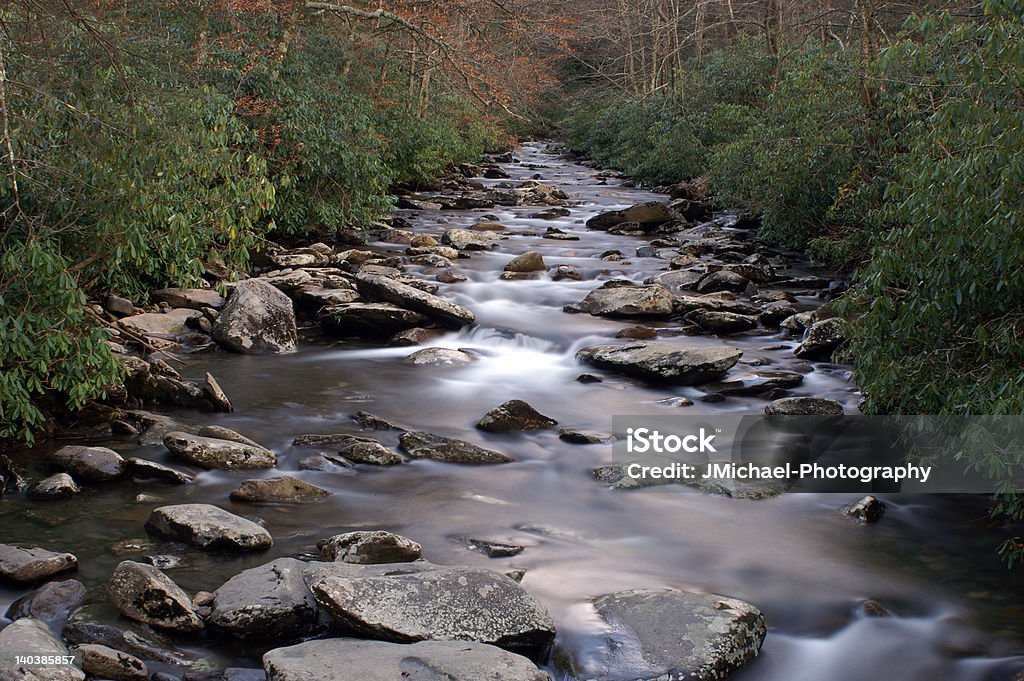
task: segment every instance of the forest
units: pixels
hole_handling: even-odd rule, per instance
[[[375,612],[341,615],[336,580],[280,561],[362,562],[350,543],[383,541],[402,564],[420,557],[420,543],[396,535],[366,538],[370,530],[404,528],[447,559],[452,542],[489,559],[523,553],[542,602],[508,606],[530,622],[509,639],[358,631],[358,640],[379,643],[461,639],[499,646],[534,661],[506,680],[618,678],[611,670],[622,661],[587,649],[585,618],[574,607],[603,581],[626,588],[623,565],[636,565],[640,581],[677,584],[664,571],[674,560],[695,590],[731,590],[745,600],[693,604],[688,587],[666,598],[678,610],[727,610],[743,625],[731,633],[738,670],[762,647],[773,652],[739,678],[926,678],[936,668],[957,681],[996,681],[1022,671],[1014,602],[1024,557],[1024,498],[1018,477],[1024,431],[990,441],[970,417],[1024,414],[1024,0],[6,0],[0,6],[0,541],[101,537],[102,549],[77,548],[126,592],[163,559],[197,596],[257,568],[255,562],[189,558],[136,541],[142,517],[148,534],[197,545],[173,528],[190,522],[149,506],[174,498],[181,502],[230,490],[237,470],[283,468],[290,477],[247,480],[229,498],[238,504],[280,501],[261,487],[276,480],[292,485],[282,503],[336,497],[311,508],[340,509],[266,516],[279,554],[274,571],[297,570],[321,625],[326,612],[348,625]],[[695,496],[624,493],[601,502],[556,484],[635,488],[606,459],[510,474],[512,483],[474,478],[467,463],[555,466],[547,455],[569,445],[611,445],[620,415],[681,413],[679,407],[727,419],[739,414],[949,417],[954,459],[986,482],[985,494],[935,497],[910,521],[915,502],[894,494],[886,518],[891,525],[870,538],[806,520],[818,498],[778,503],[779,490],[745,489],[723,495],[768,509],[740,511],[750,527],[730,526],[717,488],[700,507]],[[885,653],[862,669],[838,652],[810,677],[790,672],[806,663],[805,639],[850,610],[799,559],[816,559],[836,534],[839,592],[852,603],[855,646],[885,640],[865,619],[894,617],[895,640],[920,646],[919,662],[905,677],[891,674],[899,656]],[[252,640],[312,637],[313,623],[301,631],[219,619],[166,584],[171,600],[180,598],[183,620],[134,615],[110,596],[124,617],[177,635],[207,631],[245,641],[238,651],[217,642],[201,643],[221,668],[261,659],[270,679],[290,681],[288,659]],[[645,623],[660,622],[629,590],[590,602],[607,623],[630,621],[646,652]],[[497,531],[496,508],[512,497],[521,508],[562,517],[571,530],[538,524],[534,517]],[[116,456],[113,475],[59,459],[68,447],[88,447]],[[267,317],[239,341],[226,313],[257,297]],[[625,517],[630,501],[653,517],[699,516],[695,533]],[[844,508],[844,514],[873,527],[885,508],[873,495]],[[126,478],[187,483],[195,492],[151,494],[123,484]],[[60,497],[80,506],[49,524],[29,500]],[[946,593],[921,595],[932,573],[972,604],[964,611]],[[403,485],[363,470],[401,463],[413,470]],[[151,650],[134,654],[170,674],[187,665]],[[761,545],[765,531],[791,525],[800,538]],[[724,575],[698,584],[700,550]],[[315,540],[316,527],[359,529],[346,539]],[[344,515],[362,502],[383,520],[374,524]],[[436,517],[436,499],[454,498],[451,527]],[[566,555],[577,559],[564,594],[556,591]],[[431,430],[483,438],[497,452]],[[630,531],[650,541],[631,549],[616,544]],[[25,596],[0,582],[0,605]],[[389,495],[411,499],[405,511],[383,505]],[[927,622],[927,634],[914,633],[901,615]],[[744,545],[757,568],[737,569]],[[476,422],[481,401],[503,401]],[[109,513],[116,531],[89,524]],[[421,460],[451,466],[447,479]]]

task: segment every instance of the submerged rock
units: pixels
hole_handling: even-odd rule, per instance
[[[766,634],[764,618],[757,608],[742,601],[712,594],[699,594],[667,589],[639,589],[609,594],[595,599],[593,605],[604,626],[604,644],[597,652],[587,651],[585,658],[574,651],[563,651],[577,677],[597,681],[682,681],[686,680],[715,681],[723,679],[752,660],[758,653]]]
[[[547,267],[541,254],[536,251],[528,251],[517,256],[504,266],[504,271],[511,273],[529,273],[546,271]]]
[[[291,640],[307,634],[317,628],[319,612],[316,602],[306,586],[303,575],[306,564],[293,558],[280,558],[270,563],[246,570],[231,578],[215,591],[214,607],[209,622],[222,631],[241,638]]]
[[[250,279],[237,284],[232,295],[223,308],[213,328],[213,338],[227,350],[247,354],[292,352],[296,348],[297,334],[294,310],[291,299],[272,285],[258,279]]]
[[[191,598],[166,575],[154,566],[130,561],[123,561],[116,568],[107,585],[107,592],[112,604],[128,618],[160,628],[183,633],[199,631],[204,628],[204,623],[193,607]]]
[[[357,566],[340,563],[322,563],[311,567],[307,578],[310,589],[318,601],[334,618],[338,625],[356,635],[397,642],[410,642],[426,640],[455,640],[488,643],[526,654],[537,654],[549,645],[555,634],[554,622],[544,607],[511,578],[493,571],[479,568],[434,566],[428,563],[391,564],[382,566]]]
[[[526,402],[521,400],[511,400],[488,411],[477,423],[476,427],[484,431],[497,433],[549,429],[557,425],[557,421],[538,412]]]
[[[188,543],[201,549],[214,551],[219,550],[252,551],[269,548],[273,544],[271,535],[259,525],[215,506],[204,504],[183,504],[161,507],[153,510],[146,524],[146,529],[163,537]]]
[[[172,431],[165,436],[163,442],[168,450],[194,464],[204,468],[226,470],[272,468],[277,464],[277,457],[273,452],[262,447],[226,440],[204,437],[179,431]]]
[[[468,442],[421,431],[411,431],[403,434],[400,438],[400,448],[414,458],[424,458],[451,463],[474,464],[496,464],[512,462],[512,458],[502,453],[484,448]]]
[[[293,646],[270,650],[262,658],[269,681],[335,681],[339,679],[350,679],[362,681],[395,681],[401,679],[433,681],[550,681],[549,675],[536,667],[529,659],[494,646],[474,642],[424,641],[412,644],[401,644],[345,638],[310,641]]]
[[[414,352],[406,358],[410,363],[418,365],[437,366],[463,366],[472,362],[474,358],[465,352],[454,349],[436,347],[434,348],[427,348]]]
[[[702,345],[671,342],[659,343],[634,343],[622,345],[603,345],[586,348],[577,353],[577,358],[598,367],[611,370],[648,381],[670,383],[682,385],[691,385],[719,378],[735,365],[742,354],[740,350],[726,346]]]
[[[385,466],[396,465],[404,462],[403,458],[374,440],[367,438],[360,438],[352,437],[347,441],[340,444],[339,454],[354,463]]]
[[[16,582],[29,583],[45,579],[64,572],[77,569],[79,560],[73,554],[53,552],[39,547],[25,548],[0,543],[0,577]]]
[[[422,549],[421,545],[405,537],[387,531],[355,531],[331,537],[318,544],[322,560],[358,564],[406,563],[417,560],[421,557]]]

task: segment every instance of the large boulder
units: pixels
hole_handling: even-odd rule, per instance
[[[607,230],[625,223],[638,223],[645,232],[671,221],[678,220],[682,217],[673,211],[664,203],[652,201],[635,205],[623,210],[610,211],[602,213],[586,221],[587,228],[598,230]]]
[[[274,452],[261,447],[228,440],[204,437],[180,431],[172,431],[163,438],[164,445],[168,450],[194,464],[204,468],[229,470],[271,468],[277,464],[277,458]]]
[[[484,448],[468,442],[421,431],[411,431],[402,434],[400,438],[400,448],[414,458],[431,459],[451,463],[474,464],[496,464],[512,462],[512,458],[502,453]]]
[[[723,679],[752,660],[758,653],[766,634],[764,618],[756,607],[738,600],[712,594],[697,594],[668,589],[657,590],[639,589],[601,596],[592,603],[602,625],[603,645],[595,652],[588,649],[584,656],[565,651],[575,677],[596,681],[681,681],[686,680],[715,681]]]
[[[182,504],[160,507],[153,510],[146,524],[146,529],[158,535],[171,539],[185,542],[205,550],[253,551],[267,549],[273,544],[271,535],[259,525],[215,506],[204,504]]]
[[[18,666],[13,659],[15,655],[68,656],[66,645],[42,622],[31,617],[20,619],[0,630],[0,659],[6,663],[0,674],[2,681],[14,681],[24,679],[30,681],[82,681],[86,678],[84,672],[74,664],[46,666]]]
[[[636,316],[667,317],[674,312],[675,297],[669,290],[659,285],[639,285],[623,280],[613,280],[590,292],[578,305],[581,310],[592,315],[616,317],[632,317]]]
[[[246,354],[279,353],[292,351],[296,348],[297,334],[293,305],[290,298],[272,285],[258,279],[251,279],[239,283],[228,301],[224,306],[213,328],[213,338],[228,350]]]
[[[123,475],[125,468],[125,462],[117,452],[108,448],[71,445],[62,448],[51,454],[51,461],[56,465],[80,480],[94,482],[101,482],[115,479]]]
[[[423,314],[445,325],[458,328],[475,322],[475,316],[471,311],[442,298],[389,278],[372,274],[358,274],[356,278],[357,289],[367,299],[391,303]]]
[[[577,358],[592,365],[655,383],[669,383],[681,385],[693,385],[719,378],[735,365],[743,353],[739,350],[728,346],[691,344],[678,342],[646,343],[641,342],[622,345],[600,345],[586,348],[577,353]]]
[[[396,333],[428,323],[429,319],[423,314],[388,303],[351,303],[327,307],[319,314],[319,321],[324,330],[330,334],[345,337],[371,337],[376,338],[389,337]]]
[[[488,411],[477,423],[476,427],[484,431],[497,433],[519,431],[527,431],[549,429],[557,425],[557,421],[538,412],[526,402],[521,400],[510,400]]]
[[[529,659],[493,646],[473,642],[423,641],[413,644],[401,644],[345,638],[310,641],[293,646],[270,650],[262,658],[269,681],[335,681],[339,679],[357,679],[361,681],[394,681],[401,679],[418,681],[550,681],[549,675],[536,667]]]
[[[307,582],[315,598],[343,629],[358,636],[398,642],[410,642],[426,640],[455,640],[488,643],[530,655],[537,655],[549,645],[555,634],[554,622],[544,607],[511,578],[491,570],[467,567],[445,567],[422,563],[391,564],[378,566],[359,566],[336,562],[312,564],[307,573]]]
[[[330,537],[318,545],[323,560],[359,564],[405,563],[421,558],[422,548],[420,544],[400,535],[384,531],[356,531]]]
[[[273,562],[243,571],[231,578],[214,592],[215,600],[210,622],[215,627],[239,638],[293,640],[309,633],[317,626],[319,608],[305,584],[303,574],[306,564],[293,558],[279,558]]]
[[[123,561],[115,569],[107,585],[107,592],[112,604],[126,617],[163,629],[181,633],[194,632],[204,628],[204,623],[193,607],[191,598],[166,575],[154,566],[130,561]]]
[[[0,544],[0,577],[19,583],[30,583],[46,579],[63,572],[77,569],[78,563],[77,557],[69,553],[58,553],[37,547],[29,548],[22,548],[12,545]]]
[[[830,318],[815,323],[807,330],[801,344],[793,351],[798,358],[816,361],[830,361],[834,352],[845,342],[845,321],[840,318]]]

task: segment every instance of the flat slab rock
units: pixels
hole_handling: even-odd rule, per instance
[[[329,612],[340,627],[355,635],[394,642],[410,642],[426,640],[455,640],[487,643],[532,656],[539,655],[551,642],[555,633],[554,622],[545,608],[516,582],[503,574],[482,568],[437,566],[424,562],[364,566],[336,563],[311,564],[307,571],[307,584],[320,605]]]
[[[600,345],[586,348],[577,353],[577,358],[592,365],[651,382],[691,385],[718,379],[734,366],[742,355],[742,351],[728,346],[691,344],[675,342],[647,343],[640,342],[621,345]]]
[[[0,577],[16,582],[28,583],[45,579],[64,572],[77,569],[79,560],[73,554],[53,552],[39,547],[25,548],[4,544],[0,544]]]
[[[161,507],[153,510],[146,524],[147,530],[163,537],[188,543],[204,550],[253,551],[269,548],[273,542],[271,535],[260,525],[215,506],[206,504],[183,504]]]
[[[490,645],[468,642],[425,641],[413,644],[402,644],[341,638],[311,641],[293,646],[274,649],[264,655],[263,662],[269,681],[335,681],[339,679],[357,679],[361,681],[396,681],[400,679],[417,681],[550,681],[550,677],[526,658]]]
[[[231,578],[214,592],[215,605],[209,622],[222,631],[241,638],[293,640],[312,631],[317,625],[319,608],[304,582],[305,563],[292,558],[280,558],[270,563],[246,570]]]
[[[229,495],[231,500],[254,503],[307,503],[321,500],[332,495],[331,492],[297,478],[289,476],[282,476],[273,478],[246,480]]]
[[[597,614],[607,628],[604,632],[605,644],[599,653],[587,655],[586,662],[579,662],[573,651],[565,651],[577,677],[595,681],[715,681],[723,679],[752,660],[758,653],[766,634],[764,618],[757,608],[745,602],[713,594],[688,593],[671,589],[657,590],[640,589],[615,593],[599,597],[593,603]]]
[[[475,315],[467,309],[444,299],[393,279],[377,275],[360,273],[356,278],[356,285],[360,293],[367,299],[391,303],[427,316],[445,325],[458,328],[475,322]]]
[[[400,438],[400,448],[414,458],[420,458],[431,459],[450,463],[473,464],[495,464],[508,463],[514,460],[507,455],[464,441],[420,431],[411,431],[403,434]]]
[[[163,444],[171,452],[195,465],[209,469],[231,470],[273,468],[277,463],[277,458],[274,452],[259,446],[228,440],[193,435],[182,431],[171,431],[163,439]]]

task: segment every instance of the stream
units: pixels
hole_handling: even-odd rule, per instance
[[[585,652],[600,632],[588,599],[621,589],[670,587],[718,593],[748,601],[763,610],[769,631],[760,655],[732,678],[738,681],[1009,681],[1024,670],[1023,578],[999,562],[983,498],[950,495],[882,496],[889,509],[880,523],[862,527],[837,511],[857,495],[789,494],[766,500],[741,500],[702,494],[611,490],[593,478],[592,469],[611,462],[611,445],[574,445],[559,440],[557,431],[494,435],[473,427],[486,410],[511,399],[522,399],[563,426],[608,432],[613,415],[760,414],[767,401],[754,397],[731,397],[719,403],[702,402],[699,387],[653,387],[582,365],[574,356],[584,346],[612,342],[618,330],[636,323],[562,311],[609,278],[641,281],[667,268],[665,259],[633,256],[648,240],[586,229],[585,221],[600,212],[665,198],[564,158],[544,142],[524,144],[504,167],[514,183],[537,175],[571,196],[571,215],[553,220],[530,219],[537,206],[471,210],[399,210],[416,232],[438,235],[446,229],[470,226],[486,214],[519,233],[454,265],[469,280],[441,286],[439,294],[475,312],[477,324],[439,336],[431,346],[475,349],[478,359],[463,367],[417,366],[404,360],[414,349],[321,337],[313,328],[293,354],[252,356],[213,352],[191,356],[181,373],[193,379],[212,371],[236,407],[232,415],[180,411],[174,418],[196,425],[215,423],[238,431],[279,453],[279,468],[267,471],[202,471],[192,485],[108,483],[56,504],[31,503],[18,494],[0,498],[0,543],[26,543],[74,553],[82,564],[77,576],[90,589],[102,587],[119,561],[167,551],[158,543],[140,552],[113,548],[124,540],[146,540],[143,526],[152,508],[166,504],[210,502],[243,516],[261,518],[276,541],[268,552],[244,555],[173,554],[167,572],[184,590],[213,590],[232,575],[280,556],[312,556],[320,539],[356,529],[387,529],[422,543],[425,558],[436,564],[526,569],[522,585],[549,609],[558,627],[558,640]],[[349,416],[360,409],[412,428],[464,439],[510,454],[517,462],[501,466],[460,466],[422,459],[395,467],[359,467],[356,473],[299,470],[298,461],[315,451],[290,444],[302,433],[358,432]],[[806,375],[791,394],[832,398],[854,414],[860,397],[847,366],[801,361],[792,356],[800,337],[761,329],[726,340],[745,353],[729,379],[752,372],[749,362]],[[257,505],[228,501],[228,493],[246,478],[271,477],[284,472],[330,490],[334,495],[315,505]],[[261,652],[214,637],[180,642],[207,668],[258,667]],[[502,268],[513,256],[537,250],[549,266],[573,265],[583,280],[501,280]],[[490,559],[451,540],[460,534],[526,546],[517,557]],[[121,443],[114,449],[172,465],[180,464],[162,447]],[[1,585],[0,613],[29,589]],[[868,617],[861,605],[873,599],[893,613],[892,617]],[[578,242],[540,238],[550,226],[580,236]],[[820,305],[815,291],[797,291],[799,302]],[[603,383],[581,383],[574,379],[583,372],[602,375]],[[602,261],[600,254],[617,248],[626,258],[617,262]],[[662,402],[673,395],[695,400],[689,408]],[[398,433],[372,433],[393,449]],[[113,621],[117,611],[98,603],[96,611]],[[371,247],[403,252],[405,245],[374,243]],[[692,342],[720,344],[719,338],[703,335]],[[553,678],[570,679],[552,666]],[[793,273],[820,274],[799,266]]]

